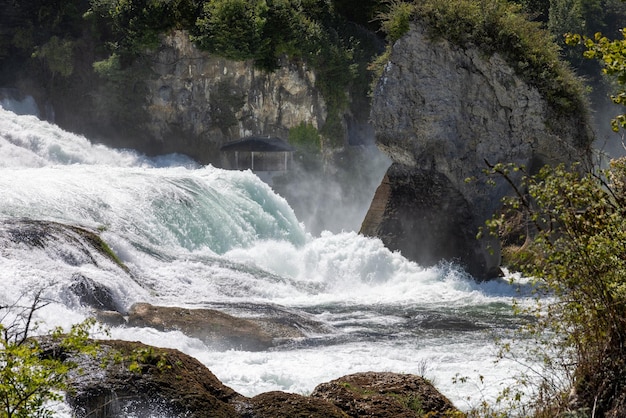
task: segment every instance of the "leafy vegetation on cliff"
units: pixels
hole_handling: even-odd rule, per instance
[[[535,380],[522,381],[527,386],[533,381],[537,400],[532,406],[534,417],[570,416],[626,416],[626,281],[626,164],[626,157],[612,160],[607,170],[582,169],[578,167],[545,167],[535,177],[523,176],[521,184],[515,186],[516,196],[505,201],[508,208],[524,213],[527,221],[525,228],[528,238],[523,246],[509,255],[508,264],[534,278],[538,294],[553,297],[555,302],[544,304],[539,298],[537,305],[518,311],[535,319],[520,331],[522,336],[529,337],[536,343],[534,353],[543,359],[544,367],[539,383]],[[605,75],[615,78],[618,92],[610,96],[615,104],[626,105],[626,42],[624,38],[611,40],[597,32],[593,37],[567,33],[566,40],[569,45],[584,45],[583,57],[599,61]],[[499,215],[490,222],[491,231],[507,231],[507,215]],[[510,167],[500,164],[492,168],[491,173],[506,177],[512,185]],[[612,129],[617,132],[626,127],[626,115],[622,114],[612,120]]]
[[[578,34],[566,34],[567,43],[575,46],[583,43],[586,49],[583,56],[589,59],[597,59],[601,64],[603,73],[614,78],[618,86],[618,91],[610,96],[613,103],[624,106],[626,106],[626,34],[622,29],[621,34],[621,39],[610,40],[599,32],[595,34],[593,38],[584,36],[582,37]],[[617,133],[620,129],[626,129],[626,114],[621,114],[612,119],[611,126],[613,131]]]
[[[6,34],[0,28],[0,58],[17,68],[27,69],[47,81],[48,88],[65,88],[64,80],[85,78],[84,74],[76,74],[76,61],[83,62],[80,71],[84,71],[84,61],[93,60],[97,74],[103,76],[109,92],[119,91],[120,101],[125,97],[131,65],[159,45],[161,35],[173,29],[185,30],[200,48],[231,59],[253,61],[258,68],[272,71],[282,64],[281,60],[303,61],[316,71],[316,84],[326,101],[328,117],[322,133],[328,138],[343,138],[343,129],[339,115],[350,102],[350,94],[365,96],[371,78],[366,66],[379,49],[380,39],[353,21],[372,27],[371,18],[381,0],[358,1],[358,11],[352,10],[356,3],[351,0],[125,0],[75,0],[46,2],[34,0],[13,5],[7,21],[9,29]],[[8,83],[0,74],[0,83]],[[128,108],[123,113],[133,113]]]
[[[456,0],[443,2],[436,0],[422,0],[409,2],[393,1],[388,11],[381,13],[382,26],[390,36],[391,41],[397,39],[404,31],[408,30],[407,15],[422,22],[433,37],[441,37],[461,46],[475,45],[487,54],[497,53],[504,57],[512,68],[528,83],[536,87],[548,101],[554,110],[565,113],[577,113],[584,117],[586,107],[585,90],[582,83],[562,60],[559,48],[550,32],[543,28],[541,23],[531,21],[519,5],[505,0]]]

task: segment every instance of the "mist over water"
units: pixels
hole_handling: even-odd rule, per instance
[[[313,232],[282,197],[250,172],[227,171],[208,166],[198,166],[184,157],[174,155],[151,159],[131,151],[109,149],[30,116],[20,116],[0,108],[0,215],[4,236],[11,236],[12,223],[23,219],[52,221],[86,228],[98,233],[127,267],[127,271],[101,254],[85,252],[80,237],[55,232],[47,245],[35,246],[0,240],[0,267],[3,277],[0,305],[11,304],[42,288],[52,303],[38,312],[41,333],[57,325],[68,327],[92,314],[68,290],[77,277],[86,277],[110,289],[121,313],[138,301],[167,306],[219,308],[234,314],[253,315],[258,307],[279,306],[326,325],[328,332],[308,332],[305,337],[264,352],[223,351],[177,332],[160,332],[149,328],[113,327],[110,336],[179,349],[199,359],[227,385],[248,397],[271,389],[307,394],[318,384],[351,373],[369,370],[424,374],[461,408],[468,408],[467,398],[493,397],[519,366],[507,361],[494,366],[496,348],[492,339],[517,325],[509,306],[518,289],[503,279],[479,284],[452,263],[426,269],[385,248],[380,240],[358,235],[358,210],[348,212],[354,222],[342,230]],[[451,383],[454,375],[485,377],[484,387]],[[383,177],[385,161],[372,167],[372,177]],[[339,195],[356,186],[347,183],[337,185]],[[337,214],[343,214],[343,207],[334,208]]]
[[[325,231],[337,232],[348,231],[359,231],[375,192],[391,162],[389,158],[379,151],[374,145],[369,146],[352,146],[337,155],[334,160],[321,167],[311,167],[296,159],[293,172],[289,173],[290,181],[285,183],[277,182],[275,189],[288,200],[298,217],[306,226],[308,232],[316,236]]]

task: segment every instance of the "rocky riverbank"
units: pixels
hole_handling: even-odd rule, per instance
[[[245,397],[220,382],[212,372],[195,359],[176,350],[152,347],[136,342],[110,340],[100,342],[99,354],[95,357],[83,356],[74,360],[79,362],[81,371],[73,376],[67,399],[78,417],[96,417],[100,418],[126,416],[279,418],[307,417],[311,418],[358,417],[394,418],[403,417],[460,417],[464,415],[428,381],[421,377],[407,374],[369,372],[349,375],[320,385],[308,396],[278,391],[263,393],[253,397]]]

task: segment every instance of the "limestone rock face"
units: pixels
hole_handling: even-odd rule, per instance
[[[379,190],[361,230],[363,234],[381,237],[387,246],[399,250],[408,257],[424,265],[430,265],[441,259],[456,259],[478,278],[490,278],[498,271],[499,257],[497,243],[475,240],[478,229],[499,207],[501,198],[512,191],[504,182],[492,187],[485,184],[482,174],[487,165],[501,162],[523,164],[531,170],[547,164],[578,161],[588,158],[592,134],[581,115],[562,115],[552,109],[536,88],[525,83],[498,54],[488,56],[476,48],[463,48],[442,39],[430,39],[418,24],[412,24],[410,31],[394,45],[390,60],[377,86],[373,99],[371,117],[378,147],[394,161]],[[487,250],[489,245],[496,247],[493,255]],[[478,180],[466,182],[469,177]]]
[[[163,38],[161,47],[153,54],[151,68],[157,77],[146,80],[146,100],[144,104],[148,114],[147,129],[156,144],[160,143],[167,151],[175,145],[200,161],[218,161],[217,150],[228,138],[238,138],[253,134],[272,135],[286,138],[289,129],[303,122],[310,123],[316,127],[322,127],[326,118],[326,104],[315,87],[315,74],[303,64],[285,63],[272,74],[255,68],[251,62],[238,62],[225,59],[201,51],[192,44],[187,33],[178,30]]]

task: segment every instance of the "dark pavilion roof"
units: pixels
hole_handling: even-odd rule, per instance
[[[238,141],[227,143],[220,148],[221,151],[265,152],[292,152],[296,150],[288,143],[278,137],[258,136],[250,136]]]

